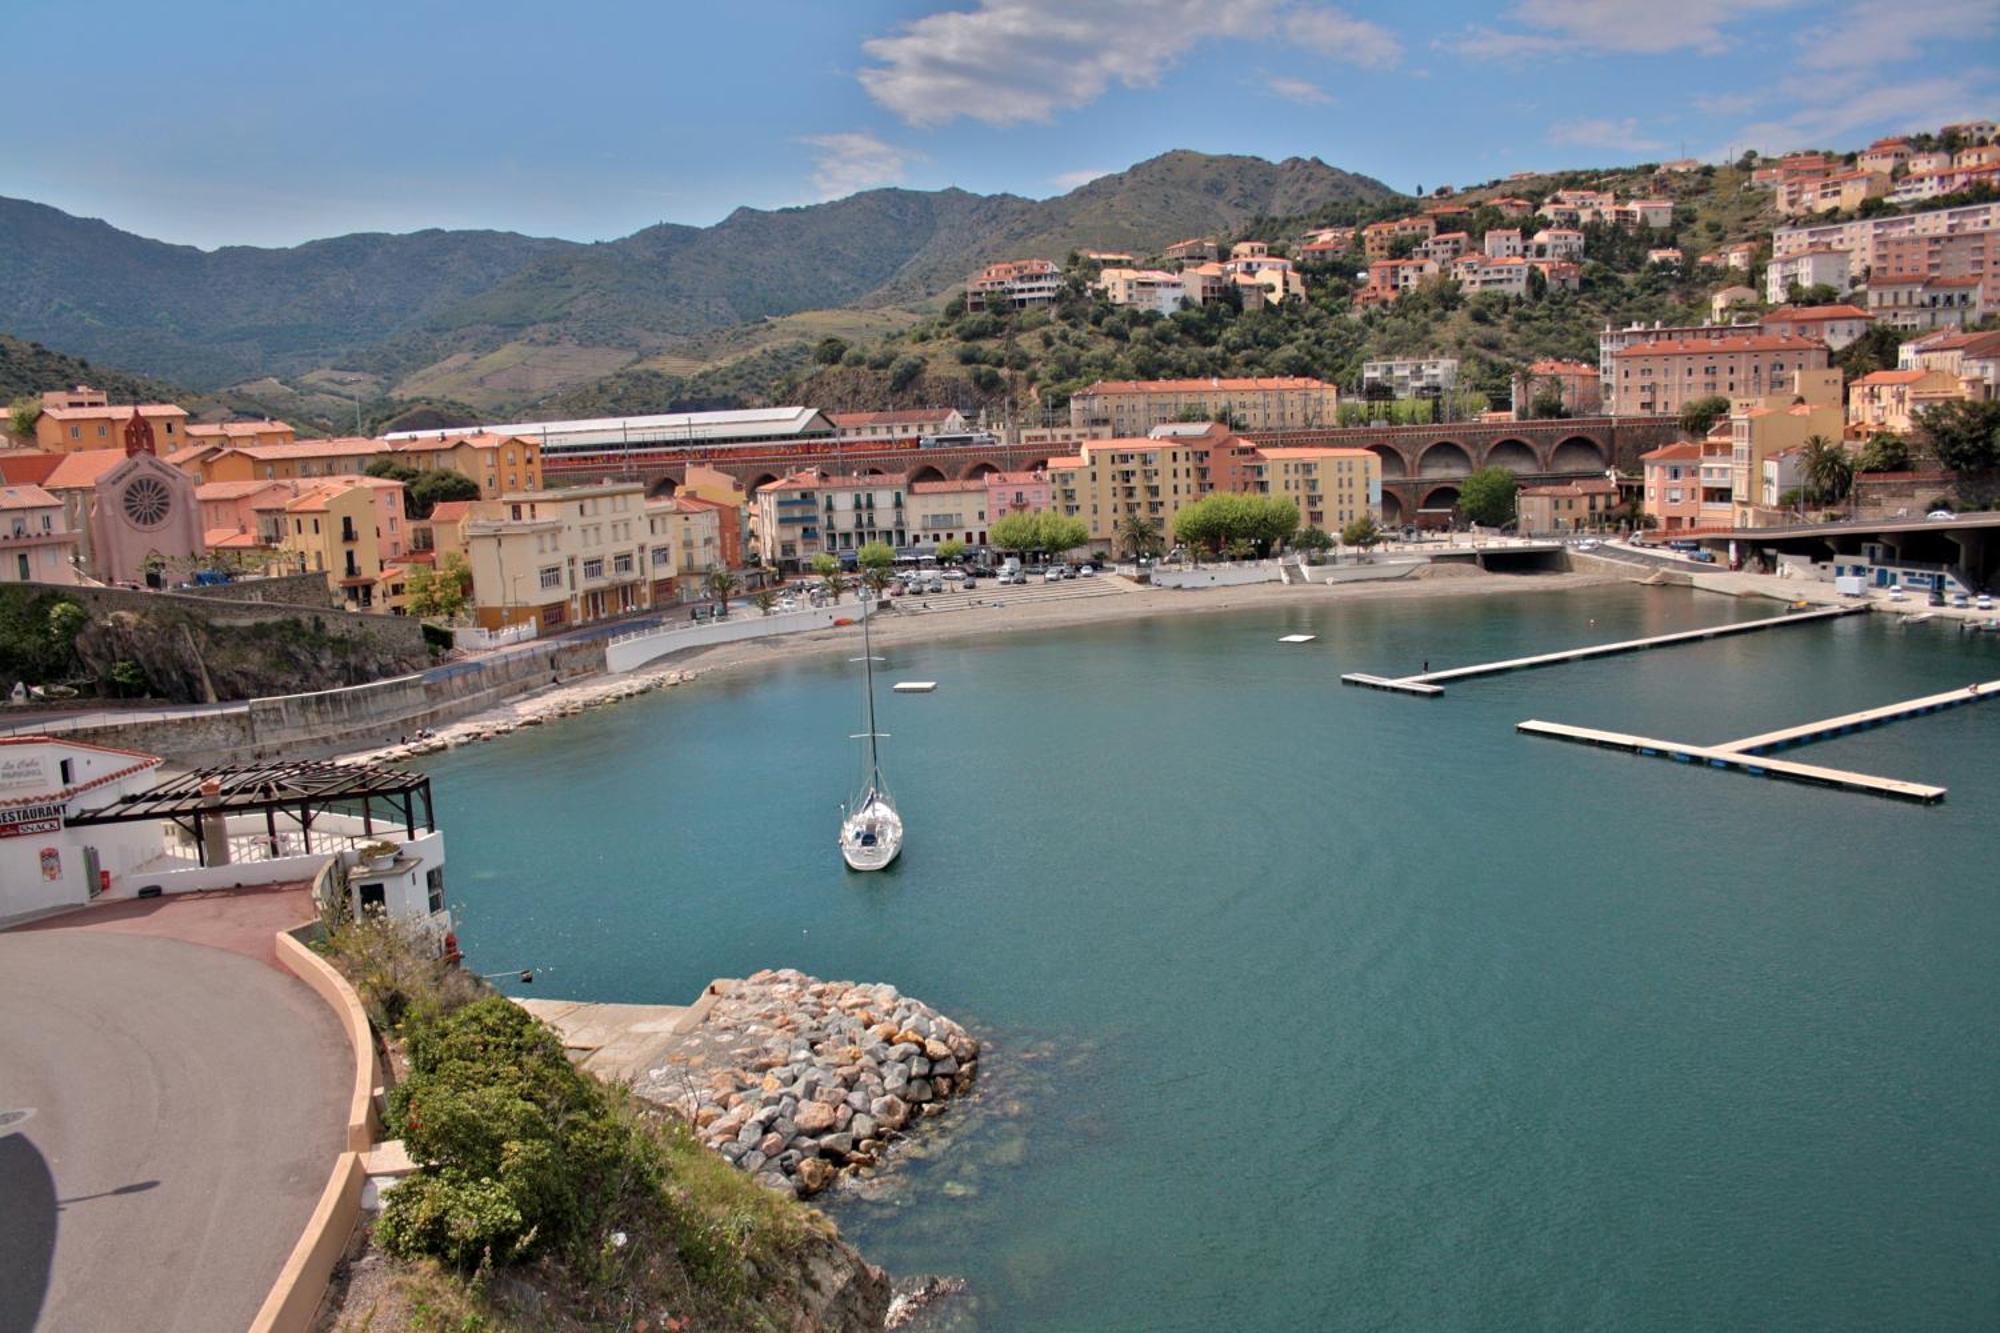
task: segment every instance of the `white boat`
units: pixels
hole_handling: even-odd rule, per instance
[[[861,618],[864,638],[865,712],[866,730],[853,738],[866,740],[864,775],[857,793],[843,809],[839,849],[848,868],[858,871],[878,871],[886,868],[899,856],[905,828],[883,779],[879,761],[879,740],[883,738],[877,727],[873,683],[873,658],[869,627],[869,602],[863,597]]]

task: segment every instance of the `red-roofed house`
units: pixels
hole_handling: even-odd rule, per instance
[[[1522,488],[1518,494],[1518,530],[1523,533],[1553,533],[1600,529],[1610,521],[1610,512],[1619,505],[1619,489],[1617,483],[1607,478],[1593,478],[1574,482]]]
[[[75,566],[78,538],[70,525],[61,499],[33,484],[0,485],[0,582],[71,584],[78,582]],[[0,689],[9,688],[13,682],[0,681]]]
[[[895,439],[916,439],[926,436],[962,433],[968,429],[968,423],[961,412],[948,406],[872,412],[827,413],[827,418],[834,425],[836,438]]]
[[[1920,409],[1965,397],[1960,378],[1941,370],[1911,369],[1877,371],[1856,380],[1848,387],[1847,424],[1865,433],[1884,431],[1907,435],[1915,429]]]
[[[1825,343],[1830,350],[1839,350],[1863,335],[1871,321],[1868,312],[1854,305],[1845,303],[1819,306],[1784,306],[1765,315],[1759,324],[1766,334],[1816,339]]]
[[[1699,526],[1701,515],[1700,467],[1703,446],[1687,440],[1664,446],[1641,455],[1643,478],[1643,510],[1662,530],[1673,531]]]
[[[1690,402],[1708,397],[1757,398],[1774,391],[1798,371],[1824,369],[1829,363],[1828,348],[1818,340],[1761,334],[1662,340],[1635,343],[1612,352],[1607,373],[1615,382],[1614,412],[1619,415],[1675,415]]]

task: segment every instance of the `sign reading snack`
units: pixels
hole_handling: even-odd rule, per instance
[[[62,831],[63,826],[64,808],[61,802],[11,807],[0,810],[0,837],[14,837],[43,835]]]

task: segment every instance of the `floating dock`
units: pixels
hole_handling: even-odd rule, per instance
[[[2000,681],[1990,681],[1941,693],[1769,732],[1713,747],[1720,750],[1752,755],[1786,747],[1807,744],[1881,726],[1890,722],[1926,715],[1969,704],[1984,702],[2000,696]]]
[[[1353,672],[1342,676],[1343,683],[1427,695],[1438,693],[1443,682],[1535,668],[1725,637],[1789,625],[1812,623],[1867,612],[1866,606],[1842,606],[1785,614],[1760,619],[1612,643],[1587,646],[1543,654],[1392,678]]]
[[[1715,768],[1732,769],[1756,776],[1764,776],[1932,805],[1945,797],[1947,788],[1764,757],[1738,749],[1701,746],[1529,719],[1517,724],[1517,732]]]
[[[1289,644],[1300,644],[1314,641],[1317,636],[1312,634],[1290,634],[1280,637],[1279,642]]]
[[[938,683],[934,681],[905,681],[896,683],[892,687],[894,692],[905,693],[927,693],[935,691]]]

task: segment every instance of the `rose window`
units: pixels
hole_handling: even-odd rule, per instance
[[[140,477],[126,487],[122,496],[122,506],[127,517],[135,525],[144,528],[157,527],[165,521],[172,504],[171,494],[163,482],[154,477]]]

